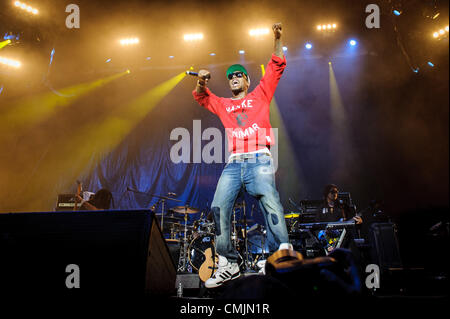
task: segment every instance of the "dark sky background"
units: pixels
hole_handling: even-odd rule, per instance
[[[272,37],[255,41],[247,35],[252,26],[268,26],[279,21],[283,23],[283,38],[287,48],[287,67],[275,96],[291,144],[294,163],[303,176],[294,176],[288,168],[277,171],[278,188],[291,190],[280,194],[286,210],[294,209],[287,204],[288,197],[293,196],[295,200],[320,198],[323,186],[329,183],[338,184],[341,190],[350,192],[359,210],[367,207],[372,199],[382,201],[387,212],[394,216],[408,216],[419,224],[436,211],[448,213],[449,174],[448,77],[448,37],[439,41],[432,38],[432,33],[448,24],[448,1],[403,1],[401,17],[392,16],[392,4],[387,1],[374,1],[381,7],[381,29],[367,29],[364,23],[366,2],[357,0],[302,1],[77,1],[81,11],[81,28],[70,30],[65,27],[65,7],[70,1],[29,1],[40,10],[40,16],[32,17],[22,15],[6,0],[0,6],[0,33],[20,34],[20,41],[1,50],[0,56],[14,57],[24,62],[20,71],[0,67],[0,118],[21,100],[50,92],[49,85],[58,89],[99,79],[129,69],[132,73],[93,91],[25,130],[12,130],[1,137],[0,174],[0,211],[52,211],[57,194],[75,191],[75,178],[83,180],[92,192],[103,186],[112,189],[116,197],[120,197],[130,182],[142,191],[177,191],[185,202],[203,208],[211,199],[223,165],[188,164],[185,168],[193,190],[186,190],[186,185],[175,185],[171,169],[154,153],[166,152],[171,145],[168,136],[174,127],[192,128],[192,119],[202,119],[202,126],[222,127],[218,119],[196,105],[191,95],[195,80],[186,77],[141,121],[111,153],[84,163],[83,167],[70,167],[71,156],[84,148],[82,143],[73,146],[73,153],[61,154],[56,147],[67,141],[68,145],[84,125],[100,123],[111,112],[191,66],[210,69],[212,73],[211,89],[219,96],[229,96],[224,75],[228,65],[243,62],[249,70],[253,89],[261,77],[259,64],[266,64],[272,51]],[[344,109],[346,135],[332,130],[333,120],[331,115],[328,60],[332,62]],[[116,45],[119,37],[138,36],[141,41],[138,47],[125,49]],[[186,44],[181,35],[189,32],[203,32],[206,38],[199,44]],[[329,21],[338,23],[338,32],[325,35],[317,32],[316,25]],[[437,19],[428,18],[435,2],[441,13]],[[358,46],[350,51],[346,42],[351,38],[358,39]],[[136,206],[146,206],[151,202],[132,197]],[[158,174],[146,172],[146,167],[164,169]],[[314,49],[307,53],[303,46],[309,40]],[[55,47],[54,60],[49,70],[50,52]],[[55,177],[58,169],[73,171]],[[240,49],[246,50],[244,61],[237,53]],[[56,163],[54,169],[45,162]]]

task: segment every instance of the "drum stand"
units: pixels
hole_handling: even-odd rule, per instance
[[[186,272],[189,270],[188,259],[187,257],[188,251],[187,226],[187,214],[185,211],[184,218],[184,223],[185,221],[184,230],[184,234],[182,242],[181,241],[179,264],[178,262],[177,272]]]

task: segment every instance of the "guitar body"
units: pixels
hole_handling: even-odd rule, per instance
[[[200,279],[204,282],[210,278],[211,278],[214,273],[216,269],[216,265],[218,262],[218,256],[214,253],[212,248],[207,248],[204,253],[205,259],[204,263],[201,265],[198,271]]]

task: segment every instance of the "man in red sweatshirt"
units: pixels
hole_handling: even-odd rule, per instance
[[[274,143],[270,118],[269,107],[277,85],[286,66],[286,60],[283,53],[281,40],[282,32],[281,23],[277,23],[272,26],[274,37],[274,52],[267,66],[265,74],[258,85],[252,92],[248,93],[250,79],[246,70],[242,65],[236,64],[228,68],[227,76],[232,93],[232,98],[221,98],[216,96],[206,87],[211,74],[206,70],[199,70],[197,86],[193,92],[193,96],[199,104],[218,116],[224,126],[227,135],[229,150],[231,154],[218,182],[211,208],[215,222],[216,234],[216,250],[219,257],[218,268],[214,275],[205,282],[206,288],[213,288],[221,285],[225,282],[240,277],[240,272],[238,262],[238,254],[234,249],[230,239],[231,219],[232,210],[236,199],[242,188],[259,200],[263,213],[267,228],[271,252],[277,249],[292,249],[292,245],[288,241],[288,235],[283,210],[275,184],[274,167],[270,148]]]

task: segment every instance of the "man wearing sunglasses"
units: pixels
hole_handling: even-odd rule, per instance
[[[230,239],[231,217],[233,207],[239,192],[243,189],[258,200],[266,223],[270,250],[272,252],[278,249],[292,249],[288,236],[283,209],[275,183],[273,160],[269,149],[275,143],[270,122],[269,106],[275,91],[286,65],[286,60],[283,53],[281,40],[282,32],[281,23],[277,23],[272,26],[274,37],[274,52],[266,68],[265,74],[254,90],[249,93],[250,79],[247,71],[242,65],[236,64],[229,67],[226,73],[228,83],[232,94],[232,98],[220,98],[215,95],[207,88],[207,84],[210,79],[210,73],[206,70],[199,70],[197,86],[193,92],[193,96],[199,104],[218,116],[225,128],[228,141],[228,149],[231,154],[218,182],[211,208],[215,222],[216,236],[216,251],[219,256],[218,268],[214,275],[205,282],[206,288],[213,288],[221,285],[225,282],[239,277],[238,253],[234,249]]]
[[[323,193],[324,202],[322,208],[316,215],[316,222],[327,222],[346,221],[351,219],[355,220],[355,224],[360,224],[363,222],[361,217],[353,213],[351,208],[344,204],[338,201],[338,197],[339,191],[337,186],[333,184],[330,184],[325,186]]]

